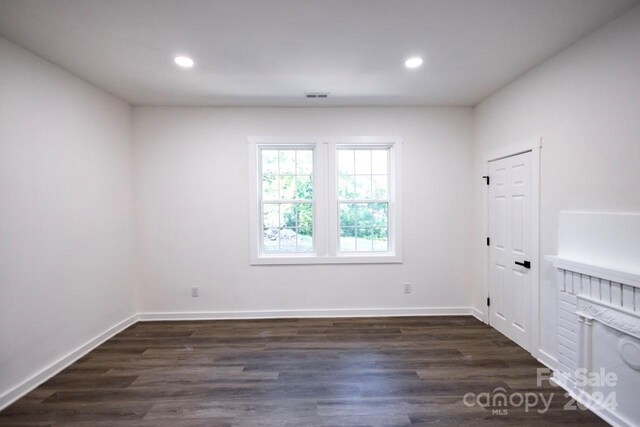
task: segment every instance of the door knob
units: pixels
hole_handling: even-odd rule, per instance
[[[515,261],[515,264],[522,266],[528,269],[532,268],[531,267],[531,265],[530,261],[525,261],[521,263],[522,262]]]

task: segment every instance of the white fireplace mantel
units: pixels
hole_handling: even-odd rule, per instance
[[[558,256],[546,256],[556,269],[556,284],[558,293],[557,364],[553,378],[580,401],[593,404],[594,398],[600,394],[614,393],[617,404],[613,407],[594,407],[594,411],[611,424],[619,426],[640,426],[640,408],[636,401],[637,394],[640,389],[640,255],[640,215],[573,212],[562,212],[560,218]],[[594,387],[580,383],[577,379],[577,372],[596,372],[602,369],[616,374],[618,381],[614,387]]]
[[[546,259],[551,262],[556,268],[606,280],[619,283],[637,288],[640,287],[640,273],[622,270],[618,268],[609,267],[572,259],[558,256],[547,256]],[[640,259],[637,261],[640,263]]]

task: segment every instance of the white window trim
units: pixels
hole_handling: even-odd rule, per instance
[[[250,265],[333,264],[356,264],[403,263],[402,198],[402,138],[396,136],[390,137],[373,137],[369,136],[355,137],[293,137],[249,136],[248,141],[248,155],[250,251]],[[314,169],[313,173],[314,187],[314,253],[262,253],[262,234],[259,226],[260,198],[258,192],[259,148],[267,146],[275,148],[292,148],[297,145],[314,148]],[[362,148],[390,147],[390,186],[389,223],[390,247],[388,252],[339,253],[338,248],[338,211],[336,150],[338,146],[356,146]]]

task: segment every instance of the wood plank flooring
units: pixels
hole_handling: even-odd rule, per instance
[[[562,409],[568,401],[562,390],[545,383],[542,388],[536,387],[536,369],[542,366],[527,353],[496,331],[471,317],[432,317],[151,322],[137,323],[108,341],[0,413],[0,425],[173,426],[303,426],[498,425],[607,425],[587,410],[569,411]],[[469,407],[462,402],[466,393],[490,393],[501,386],[507,394],[531,392],[554,395],[549,412],[539,414],[542,404],[530,410],[508,407],[508,415],[493,414],[491,408]]]

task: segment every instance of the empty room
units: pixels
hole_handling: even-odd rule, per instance
[[[640,0],[0,0],[0,426],[407,426],[411,425],[640,426]]]

